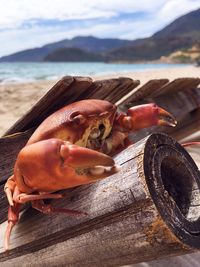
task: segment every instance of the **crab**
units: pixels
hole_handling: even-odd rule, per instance
[[[84,212],[60,208],[56,208],[44,202],[45,199],[50,199],[61,198],[64,196],[56,191],[94,182],[109,176],[119,171],[119,167],[115,163],[112,157],[116,152],[122,150],[129,144],[128,135],[132,132],[155,125],[176,126],[176,121],[172,115],[155,104],[147,104],[129,108],[126,114],[117,112],[117,107],[113,104],[107,101],[103,100],[90,99],[72,103],[62,108],[51,115],[44,120],[35,131],[28,141],[24,148],[18,154],[14,168],[14,173],[7,181],[4,189],[9,203],[8,214],[8,223],[5,236],[5,250],[8,250],[11,232],[19,217],[20,206],[27,202],[31,202],[33,208],[47,214],[56,212],[80,215],[85,214]]]

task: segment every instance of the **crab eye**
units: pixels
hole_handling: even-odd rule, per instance
[[[86,118],[81,114],[80,114],[73,116],[73,118],[71,118],[73,122],[74,122],[80,125],[81,124],[85,123],[86,122]]]

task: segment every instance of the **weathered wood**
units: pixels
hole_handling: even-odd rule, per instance
[[[151,96],[153,92],[157,91],[158,90],[164,85],[170,81],[167,79],[153,79],[155,80],[150,80],[142,86],[138,88],[135,89],[123,102],[124,104],[130,102],[136,102],[142,100]]]
[[[1,160],[0,169],[0,183],[5,182],[6,179],[13,173],[13,169],[14,165],[17,155],[22,148],[24,147],[33,131],[31,128],[29,131],[11,135],[12,136],[0,138],[0,156]]]
[[[141,87],[137,88],[126,97],[121,104],[126,104],[131,102],[134,103],[146,100],[148,103],[148,99],[153,99],[160,96],[164,95],[169,98],[169,95],[178,93],[180,91],[185,91],[185,90],[189,91],[195,89],[200,83],[200,78],[179,78],[169,82],[168,81],[167,79],[156,79],[148,81],[148,82]]]
[[[200,104],[200,88],[195,88],[197,89],[190,90],[180,91],[176,93],[170,94],[170,92],[168,96],[164,95],[165,96],[159,96],[153,99],[154,102],[172,113],[176,118],[179,121],[183,119],[187,114],[199,108]]]
[[[198,219],[200,212],[200,201],[199,197],[200,179],[197,168],[187,152],[174,140],[166,135],[155,134],[131,146],[115,157],[115,161],[123,167],[119,173],[94,184],[79,187],[65,191],[65,199],[53,201],[54,205],[87,211],[88,216],[76,218],[63,215],[57,215],[47,216],[30,209],[25,211],[22,215],[19,223],[16,227],[11,239],[12,248],[9,253],[2,252],[2,243],[0,258],[1,266],[22,266],[28,263],[28,266],[117,266],[144,261],[191,252],[196,248],[200,248],[200,223]],[[2,236],[6,225],[3,223],[0,232]]]
[[[152,97],[155,97],[159,95],[167,95],[171,93],[176,93],[179,91],[190,90],[197,87],[200,83],[200,78],[178,78],[160,88],[160,90],[157,90],[154,94],[153,92]]]
[[[141,83],[137,80],[133,80],[129,78],[122,77],[120,78],[112,79],[95,81],[90,87],[87,92],[87,94],[83,96],[83,97],[99,99],[104,99],[109,101],[113,103],[117,102],[120,99],[125,95],[131,91]]]
[[[44,97],[43,97],[20,119],[7,131],[5,135],[8,135],[22,131],[25,131],[33,127],[37,126],[49,115],[63,106],[79,99],[79,96],[92,84],[92,79],[88,77],[78,77],[66,76],[59,81],[46,93]]]
[[[171,131],[170,132],[168,128],[168,130],[172,136],[178,140],[179,140],[183,139],[192,134],[198,131],[200,131],[200,108],[198,108],[198,109],[192,112],[192,113],[185,116],[184,120],[180,121],[181,122],[177,125],[176,129],[171,129]]]

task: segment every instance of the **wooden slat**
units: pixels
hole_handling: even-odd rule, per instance
[[[170,134],[178,140],[180,140],[187,137],[187,136],[192,134],[198,131],[200,131],[200,109],[197,110],[189,114],[179,123],[175,129],[171,129]]]
[[[92,99],[92,98],[97,99],[105,99],[106,96],[113,90],[120,85],[120,83],[119,79],[115,78],[117,79],[101,80],[97,81],[92,84],[89,89],[86,97]]]
[[[175,93],[169,93],[169,95],[161,95],[153,99],[153,102],[172,113],[176,118],[178,121],[180,120],[189,113],[199,108],[200,106],[200,89],[196,88],[196,89],[189,90],[179,91]]]
[[[200,78],[178,78],[170,82],[162,87],[154,93],[153,92],[152,97],[155,97],[159,95],[164,95],[172,93],[175,93],[179,91],[190,90],[197,87],[200,83]]]
[[[120,99],[126,94],[128,93],[136,87],[139,83],[139,81],[124,77],[120,77],[122,78],[112,79],[102,80],[96,81],[91,85],[86,94],[82,95],[83,98],[88,98],[93,99],[91,98],[98,99],[104,99],[109,101],[113,103],[117,102]]]
[[[74,101],[78,100],[80,95],[92,84],[91,78],[87,77],[76,77],[66,76],[58,82],[48,91],[46,95],[39,100],[33,108],[29,111],[9,129],[6,133],[7,135],[22,131],[25,131],[40,124],[46,117],[61,107]]]
[[[168,83],[169,80],[167,79],[154,79],[149,81],[139,88],[138,88],[126,99],[120,104],[125,104],[129,102],[135,102],[146,99],[147,98],[151,96],[154,91],[156,91],[161,88],[164,84]]]
[[[113,103],[115,103],[125,96],[127,94],[130,92],[140,84],[141,83],[137,80],[133,80],[129,78],[125,78],[121,77],[120,79],[119,77],[120,84],[109,93],[107,95],[105,98],[107,100]]]

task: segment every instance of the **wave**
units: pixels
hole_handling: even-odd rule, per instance
[[[24,78],[16,76],[17,77],[13,76],[13,77],[0,78],[0,85],[11,84],[18,84],[29,83],[38,81],[47,80],[57,80],[61,78],[62,76],[55,75],[51,76],[46,75],[42,75],[40,76],[29,78],[24,77],[26,78]]]
[[[28,78],[12,77],[8,77],[6,78],[2,78],[0,79],[0,83],[1,85],[8,84],[15,84],[22,83],[33,82],[36,80],[34,79]]]

